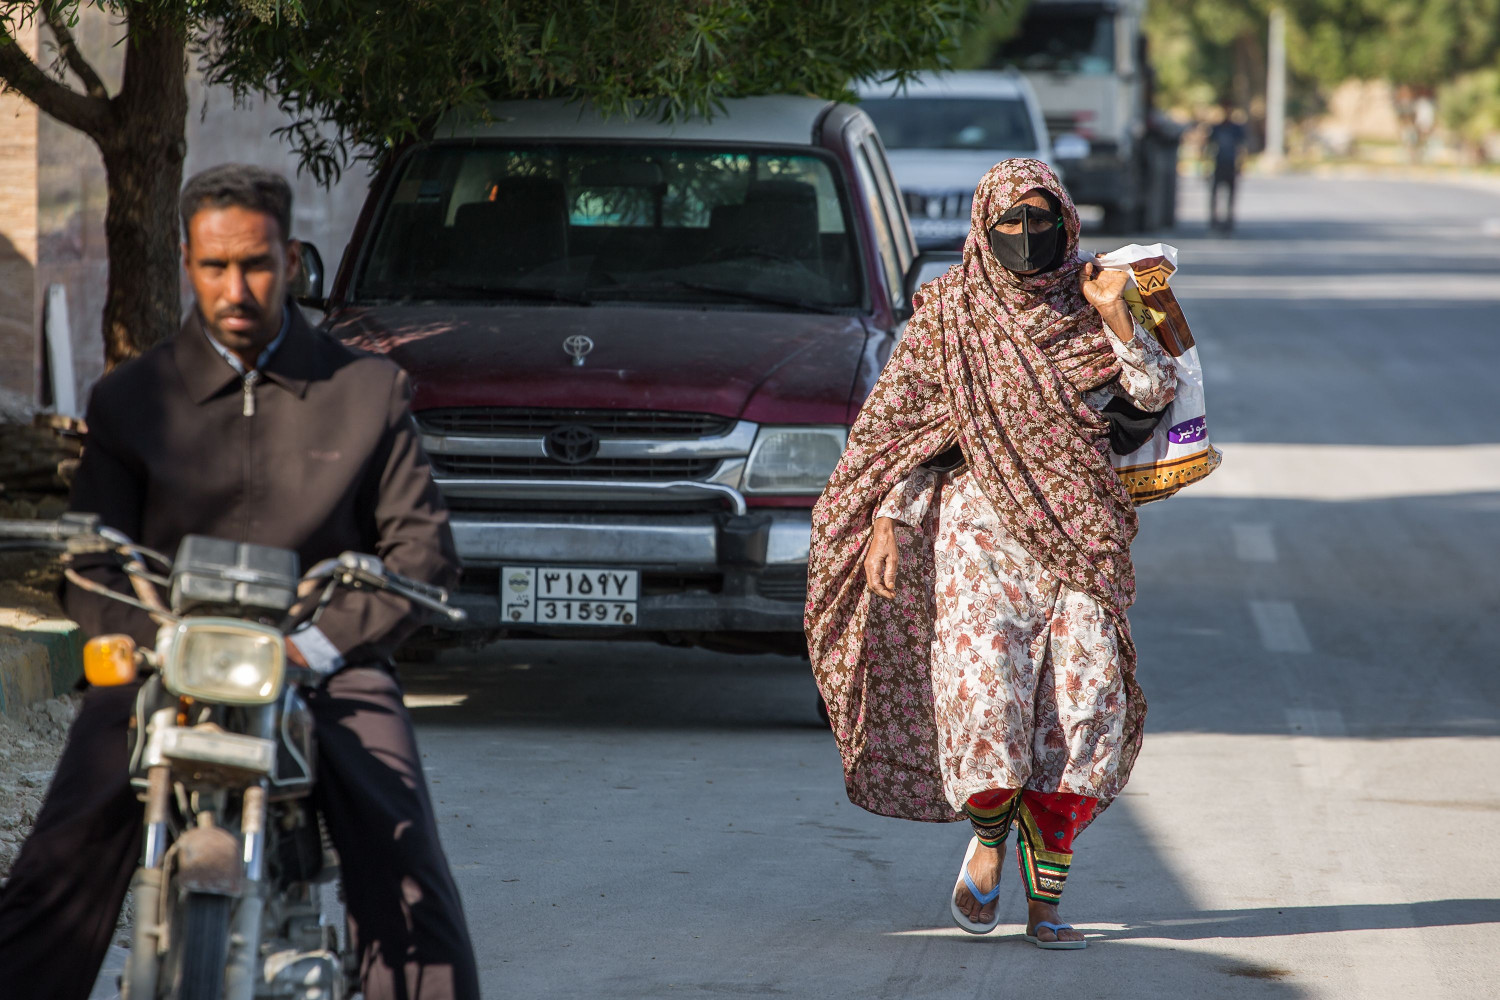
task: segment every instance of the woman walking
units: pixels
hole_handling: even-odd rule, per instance
[[[1021,879],[1028,902],[1027,940],[1050,950],[1083,948],[1084,936],[1060,920],[1057,909],[1070,870],[1074,839],[1124,786],[1140,747],[1145,710],[1126,613],[1135,593],[1129,547],[1137,529],[1136,510],[1109,461],[1109,426],[1100,409],[1117,396],[1148,412],[1164,409],[1175,390],[1175,370],[1153,339],[1135,324],[1121,297],[1127,277],[1078,256],[1078,214],[1054,172],[1040,161],[1013,158],[992,168],[976,189],[962,265],[919,290],[916,313],[852,429],[848,449],[814,511],[807,631],[813,666],[840,744],[850,801],[877,813],[922,821],[970,820],[973,831],[952,895],[953,919],[972,934],[993,930],[1006,838],[1016,828]]]

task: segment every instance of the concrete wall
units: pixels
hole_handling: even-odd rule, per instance
[[[102,158],[89,137],[43,114],[38,121],[36,196],[39,220],[39,246],[35,290],[38,322],[34,342],[39,346],[47,288],[55,282],[65,285],[80,409],[88,386],[102,373],[104,364],[100,317],[104,304],[108,266],[104,232],[104,218],[107,192]],[[84,8],[74,37],[111,91],[118,88],[124,66],[119,29],[94,8]],[[50,36],[43,34],[43,62],[52,60]]]
[[[108,265],[103,228],[107,191],[101,156],[89,138],[39,113],[22,98],[0,94],[0,412],[36,401],[44,302],[49,284],[60,283],[66,288],[80,404],[103,369],[102,313]],[[295,156],[271,133],[286,120],[271,103],[256,101],[238,107],[224,89],[205,87],[194,71],[189,78],[188,152],[184,176],[227,161],[249,162],[281,171],[294,186],[294,236],[317,244],[331,273],[347,243],[369,182],[364,167],[355,167],[331,190],[323,190],[307,176],[297,177]],[[111,89],[117,87],[121,70],[120,28],[96,8],[84,7],[75,33],[81,47]],[[29,52],[47,65],[52,61],[50,34],[34,27],[21,37]]]

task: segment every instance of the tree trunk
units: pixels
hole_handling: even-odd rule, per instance
[[[122,87],[111,101],[111,125],[103,136],[95,136],[104,157],[108,197],[105,224],[109,269],[103,328],[107,368],[113,367],[172,335],[178,327],[181,313],[178,196],[182,182],[187,107],[186,70],[186,35],[182,25],[131,18]]]

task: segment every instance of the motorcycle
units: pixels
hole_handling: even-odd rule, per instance
[[[133,543],[89,514],[68,514],[55,521],[0,521],[0,550],[28,548],[61,551],[66,576],[75,586],[147,611],[160,625],[155,649],[140,649],[127,635],[98,636],[85,644],[83,656],[87,680],[100,686],[140,683],[132,723],[131,781],[144,803],[144,854],[132,882],[135,916],[131,948],[120,986],[126,1000],[341,1000],[357,991],[355,958],[344,945],[340,926],[325,912],[323,886],[338,884],[338,859],[310,797],[317,772],[313,719],[300,689],[317,682],[319,675],[288,660],[287,636],[314,623],[341,586],[394,593],[458,625],[466,614],[447,605],[447,591],[390,572],[376,556],[348,553],[319,563],[301,576],[296,552],[199,536],[185,537],[173,559]],[[125,571],[134,594],[113,591],[80,574],[74,564],[113,561]]]

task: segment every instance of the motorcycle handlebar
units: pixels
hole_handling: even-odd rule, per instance
[[[93,514],[81,514],[69,512],[62,515],[59,519],[51,521],[0,519],[0,538],[34,541],[64,541],[74,538],[99,534],[100,518]]]
[[[371,555],[349,552],[345,552],[331,563],[324,575],[341,572],[369,586],[398,594],[418,605],[445,617],[455,625],[467,621],[467,612],[448,605],[449,593],[446,589],[415,580],[389,570],[379,558]],[[311,575],[319,574],[316,567]]]
[[[326,560],[316,566],[304,577],[304,581],[341,575],[369,586],[401,595],[418,605],[445,617],[455,625],[467,621],[466,611],[448,605],[449,594],[446,589],[421,582],[390,571],[377,556],[346,552],[334,560]],[[94,537],[115,545],[123,545],[135,551],[126,538],[110,529],[102,528],[98,515],[69,512],[52,521],[0,519],[0,539],[14,539],[24,542],[47,543],[66,542],[77,538]]]

